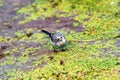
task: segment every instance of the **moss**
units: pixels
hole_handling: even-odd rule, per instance
[[[19,79],[28,80],[28,79],[35,80],[50,80],[48,79],[57,80],[80,80],[78,79],[85,80],[108,80],[112,79],[114,80],[118,80],[120,79],[119,72],[120,68],[119,66],[120,58],[114,54],[112,53],[115,52],[120,52],[118,47],[114,45],[116,41],[119,41],[120,39],[114,39],[113,37],[118,35],[119,33],[119,15],[115,13],[119,13],[118,8],[116,5],[117,4],[117,0],[112,0],[116,3],[114,4],[110,4],[111,0],[80,0],[82,1],[73,0],[69,1],[65,0],[56,0],[55,2],[45,1],[35,0],[38,1],[26,7],[24,7],[18,11],[18,15],[19,14],[25,13],[30,15],[30,17],[26,17],[25,20],[21,21],[21,23],[24,23],[32,20],[36,20],[39,16],[43,19],[54,16],[61,17],[68,17],[74,14],[76,15],[76,16],[72,18],[70,17],[71,20],[75,20],[82,23],[84,25],[85,31],[81,32],[77,32],[72,30],[68,33],[62,30],[58,30],[67,36],[66,37],[66,38],[69,43],[68,44],[67,48],[68,48],[65,52],[61,52],[55,53],[51,51],[49,52],[51,53],[46,55],[47,51],[47,50],[42,52],[43,54],[36,57],[28,55],[32,52],[32,53],[36,54],[36,50],[39,55],[39,50],[46,49],[53,50],[48,38],[44,37],[46,35],[39,33],[41,32],[37,29],[31,36],[26,35],[32,32],[34,32],[33,29],[29,29],[27,28],[23,30],[18,31],[15,33],[16,37],[14,38],[9,38],[8,36],[9,40],[6,40],[7,38],[0,37],[0,42],[8,42],[10,43],[14,41],[39,42],[37,43],[43,44],[36,47],[31,47],[26,48],[21,43],[20,48],[24,48],[26,49],[20,53],[23,54],[19,57],[17,57],[7,56],[5,61],[3,61],[0,65],[13,64],[15,64],[17,60],[18,61],[27,66],[27,62],[31,59],[31,65],[28,67],[33,69],[32,70],[24,72],[18,69],[12,70],[5,72],[8,74],[6,75],[10,77],[10,80],[15,80]],[[2,52],[5,54],[10,53],[14,54],[15,52],[19,52],[18,48],[14,48],[14,49],[7,51],[7,50]],[[78,26],[79,24],[75,22],[73,22],[73,26]],[[56,20],[56,23],[60,24],[61,20],[60,20]],[[59,14],[59,9],[61,12],[65,12],[65,14]],[[90,19],[88,21],[84,21],[85,17]],[[62,45],[60,48],[64,48]]]
[[[4,4],[3,0],[1,0],[0,2],[0,6],[1,8]]]
[[[2,36],[0,36],[0,42],[4,42],[2,41],[4,40]]]

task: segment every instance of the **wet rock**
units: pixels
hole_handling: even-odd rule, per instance
[[[101,52],[107,52],[111,50],[111,48],[103,48],[102,47]]]
[[[2,69],[6,71],[7,70],[11,70],[15,68],[15,64],[7,64],[0,66]]]
[[[89,45],[93,45],[95,42],[96,41],[92,41],[88,42]]]
[[[29,70],[29,67],[28,67],[24,64],[20,62],[17,62],[16,64],[16,68],[19,68],[20,70],[27,71]]]
[[[112,52],[112,54],[116,56],[116,57],[120,57],[120,52]]]
[[[114,45],[118,47],[120,47],[120,40],[116,41]]]
[[[21,56],[21,52],[16,52],[11,55],[15,57],[20,57]]]
[[[120,7],[120,2],[118,2],[118,7]]]

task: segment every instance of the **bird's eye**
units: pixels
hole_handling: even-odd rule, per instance
[[[62,38],[62,37],[63,36],[59,37]]]

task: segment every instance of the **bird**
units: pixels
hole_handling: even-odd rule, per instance
[[[57,52],[61,50],[64,51],[67,49],[66,46],[66,40],[65,36],[61,33],[60,32],[56,32],[52,33],[45,30],[41,30],[41,32],[42,32],[49,36],[50,40],[51,44],[52,43],[54,50],[54,52]]]

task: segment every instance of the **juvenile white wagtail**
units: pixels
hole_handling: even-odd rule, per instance
[[[51,33],[45,30],[41,30],[42,32],[48,35],[53,46],[55,52],[59,51],[60,50],[65,51],[66,49],[66,40],[64,35],[58,32],[54,33]]]

